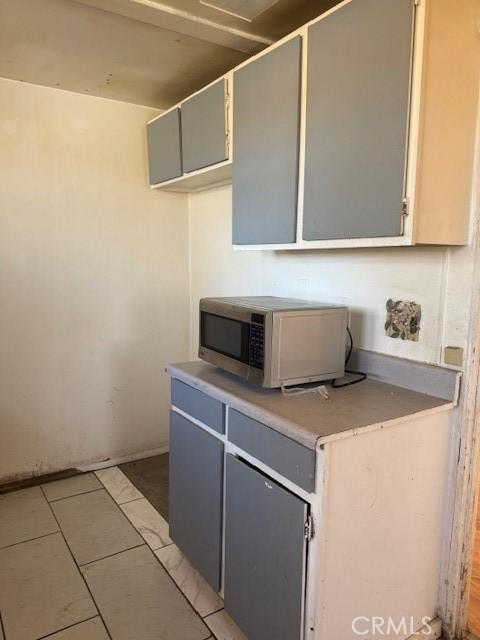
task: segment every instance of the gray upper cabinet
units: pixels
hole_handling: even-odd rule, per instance
[[[293,243],[296,237],[300,102],[302,37],[296,36],[234,72],[233,120],[234,124],[233,151],[233,244],[258,244]]]
[[[471,2],[400,0],[345,0],[226,74],[148,124],[150,183],[158,189],[188,193],[232,183],[232,241],[238,248],[271,250],[468,244],[474,127],[477,110],[477,60],[469,53],[475,46]],[[462,68],[462,74],[445,74],[444,60],[448,58],[452,69]],[[461,23],[465,38],[454,37]],[[445,128],[445,122],[455,122],[455,128]]]
[[[226,91],[226,80],[222,79],[184,102],[181,106],[183,170],[188,172],[200,169],[226,160],[228,156],[227,149]]]
[[[170,446],[169,515],[170,537],[185,554],[216,592],[220,590],[221,570],[222,505],[223,495],[223,443],[176,412],[171,412],[170,423]]]
[[[362,0],[349,3],[312,25],[308,31],[308,55],[303,239],[316,240],[397,236],[401,234],[401,226],[408,125],[410,76],[414,9],[414,0]]]
[[[148,153],[150,184],[153,185],[182,176],[181,143],[180,110],[177,108],[151,122],[147,126],[147,131]]]
[[[306,552],[305,523],[307,516],[307,505],[301,499],[237,458],[227,454],[226,465],[225,535],[225,608],[250,640],[300,640],[303,636],[303,605],[305,589],[305,570]]]

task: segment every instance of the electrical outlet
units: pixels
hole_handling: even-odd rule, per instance
[[[444,350],[444,363],[450,365],[458,367],[462,367],[464,358],[464,352],[463,348],[459,347],[447,346]]]

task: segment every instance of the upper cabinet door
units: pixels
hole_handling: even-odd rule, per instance
[[[297,36],[234,72],[234,113],[233,160],[233,244],[252,244],[293,243],[296,237],[298,174],[299,129],[302,38]]]
[[[180,120],[180,110],[176,108],[166,114],[161,116],[147,125],[148,152],[149,166],[150,184],[153,185],[178,177],[182,175],[181,147]]]
[[[409,95],[414,9],[414,0],[354,0],[312,25],[308,32],[308,56],[303,239],[310,240],[397,236],[401,234],[409,108]]]
[[[224,161],[228,158],[227,143],[226,94],[226,80],[222,79],[184,102],[181,106],[183,169],[186,173]]]

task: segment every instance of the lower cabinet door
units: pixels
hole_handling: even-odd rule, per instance
[[[223,463],[224,447],[222,442],[179,414],[170,412],[170,478],[169,499],[170,537],[185,554],[192,564],[216,591],[220,591],[221,573],[222,506],[223,500]]]
[[[306,552],[305,523],[307,516],[307,504],[273,481],[234,456],[228,454],[226,464],[225,536],[225,608],[245,634],[248,640],[300,640],[303,636],[303,620]]]

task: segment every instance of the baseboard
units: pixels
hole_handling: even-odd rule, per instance
[[[434,618],[429,624],[422,627],[414,634],[410,636],[407,640],[437,640],[441,637],[442,627],[440,618]]]
[[[170,446],[166,445],[165,446],[114,458],[107,458],[91,463],[40,475],[26,475],[17,479],[6,479],[0,483],[0,494],[40,485],[45,483],[68,478],[83,472],[94,471],[100,469],[154,456],[163,454],[168,452]]]
[[[8,493],[13,491],[32,487],[49,482],[65,479],[77,475],[79,471],[75,468],[70,468],[59,471],[41,475],[27,476],[17,480],[11,480],[0,484],[0,494],[4,493]]]
[[[90,464],[77,467],[78,471],[85,472],[94,471],[105,468],[118,465],[137,460],[152,457],[166,453],[169,451],[169,446],[165,444],[165,446],[119,457],[113,458],[106,458]]]

